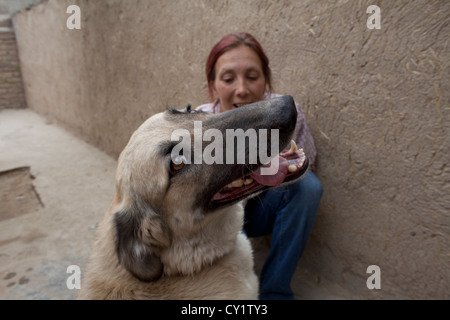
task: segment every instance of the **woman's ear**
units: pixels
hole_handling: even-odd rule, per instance
[[[161,249],[169,245],[169,236],[167,230],[161,218],[152,211],[148,211],[142,212],[135,208],[120,210],[114,214],[114,221],[116,232],[116,250],[120,264],[126,268],[129,272],[141,281],[153,281],[158,279],[163,274],[163,265],[160,258],[160,253]]]

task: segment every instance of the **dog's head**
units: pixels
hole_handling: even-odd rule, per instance
[[[120,263],[139,279],[149,281],[160,277],[163,271],[163,264],[160,258],[161,253],[171,245],[174,238],[189,238],[190,234],[195,234],[208,219],[213,219],[214,213],[243,199],[269,188],[298,179],[307,170],[308,162],[302,151],[292,144],[290,150],[279,152],[288,146],[295,128],[297,113],[293,99],[288,96],[256,103],[217,115],[193,111],[189,108],[182,110],[168,110],[150,118],[138,128],[119,157],[116,179],[116,197],[113,217],[116,229],[116,248]]]

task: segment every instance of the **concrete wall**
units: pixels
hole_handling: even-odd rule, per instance
[[[37,4],[44,1],[42,0],[0,0],[0,109],[13,108],[25,108],[26,104],[25,95],[23,86],[15,34],[12,27],[11,15],[25,8],[30,8],[33,4]]]
[[[319,152],[318,173],[325,190],[319,216],[305,254],[300,265],[364,298],[450,298],[450,170],[449,166],[450,108],[449,54],[450,2],[446,0],[388,1],[330,1],[326,0],[282,1],[215,1],[211,0],[159,1],[114,0],[104,1],[70,0],[51,0],[14,16],[28,106],[58,121],[86,140],[112,155],[117,156],[136,127],[149,116],[170,107],[184,107],[188,102],[195,106],[207,102],[204,63],[211,47],[226,33],[246,30],[259,38],[271,61],[276,92],[291,95],[303,106]],[[81,30],[66,29],[66,7],[76,3],[81,9]],[[378,265],[381,270],[382,290],[369,290],[366,286],[368,265]],[[381,30],[369,30],[366,25],[368,5],[381,6]]]
[[[0,109],[11,108],[25,108],[26,106],[25,96],[23,87],[18,54],[14,30],[12,29],[11,20],[9,14],[2,14],[0,10]]]

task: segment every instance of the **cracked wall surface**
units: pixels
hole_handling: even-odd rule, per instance
[[[148,117],[169,107],[195,106],[207,102],[206,82],[204,78],[204,65],[210,49],[222,36],[230,32],[247,31],[259,39],[271,61],[275,92],[292,95],[303,108],[318,149],[317,173],[324,186],[324,193],[318,218],[300,266],[307,268],[365,298],[450,298],[450,170],[449,166],[450,124],[449,38],[450,30],[450,1],[417,1],[256,1],[124,1],[51,0],[15,15],[14,22],[28,107],[62,124],[90,143],[117,157],[133,131]],[[368,265],[379,265],[381,272],[382,290],[369,290],[366,285]],[[74,3],[81,8],[81,30],[68,30],[66,8]],[[381,9],[381,29],[367,29],[368,5],[378,5]]]

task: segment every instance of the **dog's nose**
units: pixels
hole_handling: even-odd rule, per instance
[[[280,132],[284,132],[288,133],[293,131],[295,128],[297,120],[297,111],[295,103],[291,95],[285,95],[268,100],[265,102],[269,103],[269,117],[272,121],[272,125],[280,130]]]
[[[259,129],[277,129],[281,133],[287,136],[291,134],[295,129],[297,118],[297,111],[295,103],[292,97],[287,95],[257,102],[223,113],[218,117],[211,119],[211,123],[204,124],[204,127],[209,126],[216,127],[221,126],[223,130],[227,129],[225,127],[230,126],[243,129],[245,131],[250,128],[258,130]]]
[[[285,95],[277,98],[279,101],[276,102],[275,105],[278,109],[278,115],[280,118],[280,131],[290,132],[294,130],[296,125],[297,119],[297,111],[295,103],[293,98],[289,95]]]

